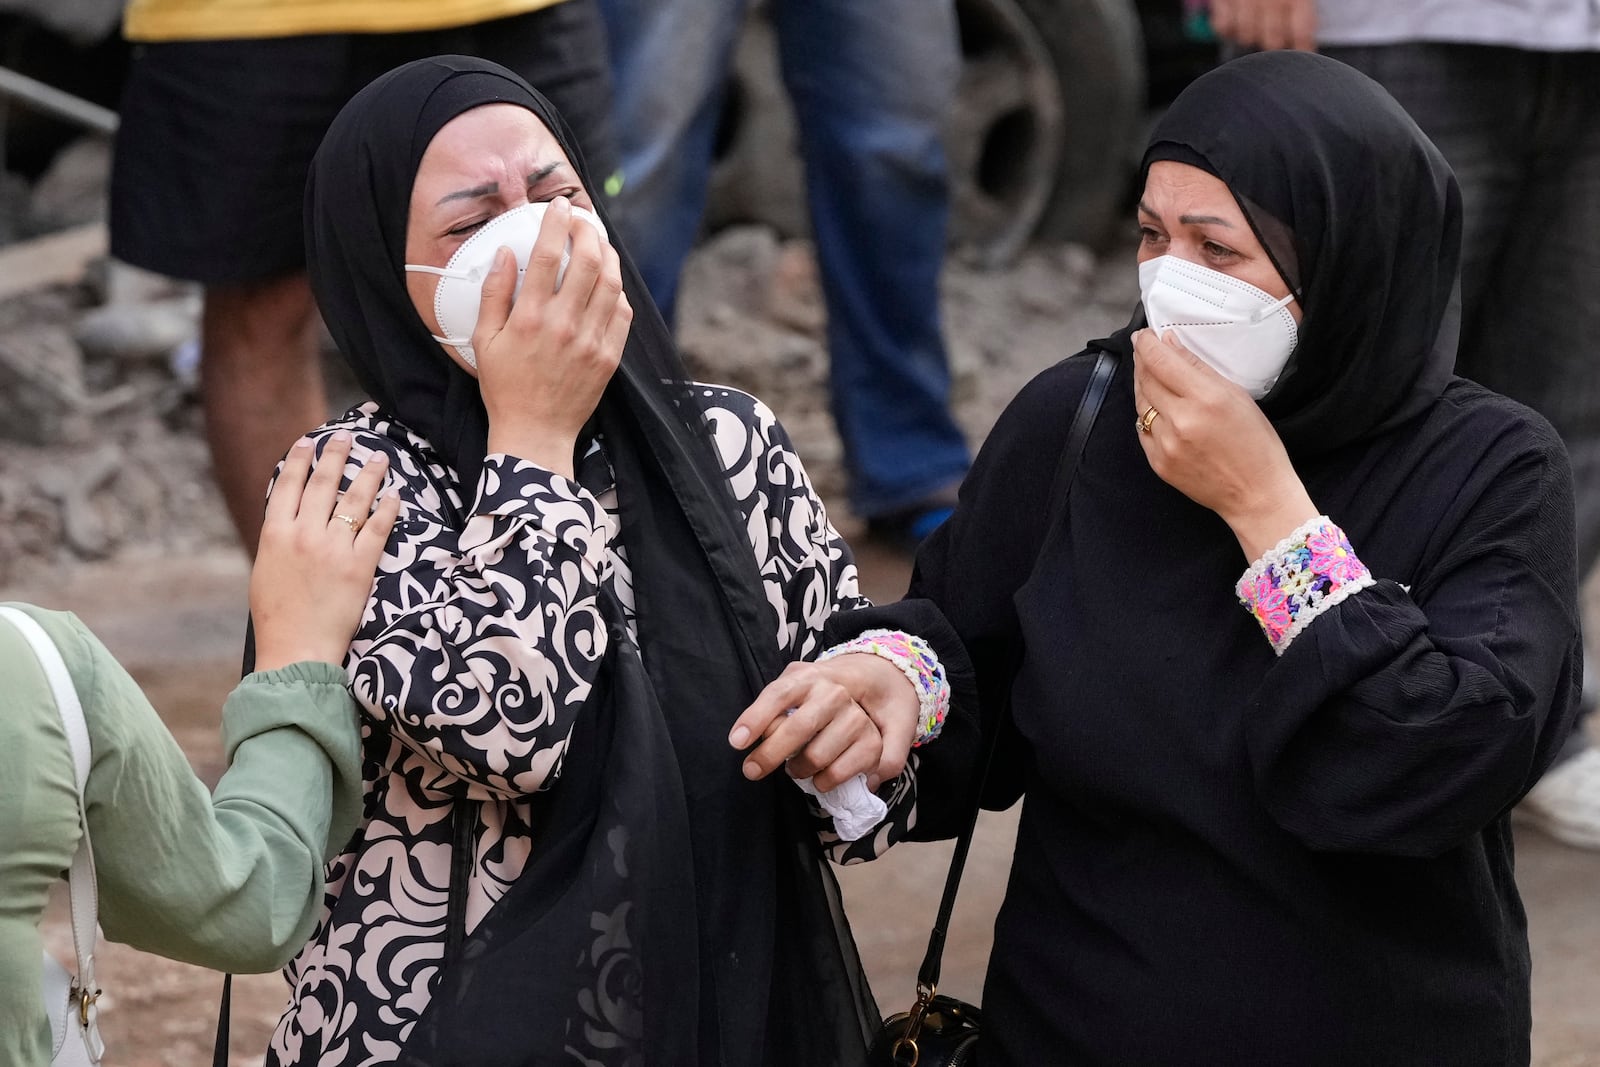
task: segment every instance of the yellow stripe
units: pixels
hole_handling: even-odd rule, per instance
[[[552,6],[562,0],[287,0],[131,0],[124,19],[124,34],[130,41],[147,42],[264,38],[333,33],[385,33],[419,31],[470,25]]]

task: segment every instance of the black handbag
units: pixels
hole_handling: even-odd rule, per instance
[[[937,993],[943,950],[958,888],[980,809],[983,792],[1006,715],[1004,710],[989,739],[972,792],[969,815],[957,841],[928,948],[918,972],[915,1003],[910,1010],[886,1018],[873,1044],[870,1056],[871,1067],[971,1067],[976,1064],[983,1016],[980,1007]],[[1096,354],[1088,385],[1076,411],[1058,467],[1047,508],[1046,533],[1055,526],[1084,447],[1117,365],[1115,356],[1102,350]]]

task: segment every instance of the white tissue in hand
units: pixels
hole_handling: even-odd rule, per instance
[[[817,799],[824,812],[833,819],[836,833],[844,841],[857,841],[883,821],[888,811],[887,805],[869,789],[865,774],[858,774],[835,788],[824,792],[817,790],[811,778],[793,779],[804,791]]]

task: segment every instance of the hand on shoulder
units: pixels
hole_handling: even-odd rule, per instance
[[[378,499],[389,464],[384,453],[375,453],[343,494],[338,491],[352,443],[349,433],[341,430],[330,438],[313,470],[311,440],[302,438],[290,451],[270,494],[250,584],[250,606],[255,629],[257,670],[268,670],[305,660],[341,663],[367,603],[376,569],[400,509],[399,496],[391,492]]]

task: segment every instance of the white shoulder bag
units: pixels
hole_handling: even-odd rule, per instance
[[[77,978],[72,977],[47,951],[44,955],[43,995],[52,1029],[52,1067],[97,1067],[105,1050],[98,1030],[96,1001],[100,994],[94,978],[94,949],[97,939],[97,890],[83,794],[91,762],[90,742],[81,704],[69,673],[53,641],[32,617],[14,608],[0,606],[0,615],[9,620],[31,645],[50,686],[60,714],[73,759],[82,834],[69,869],[70,906],[77,965]]]

